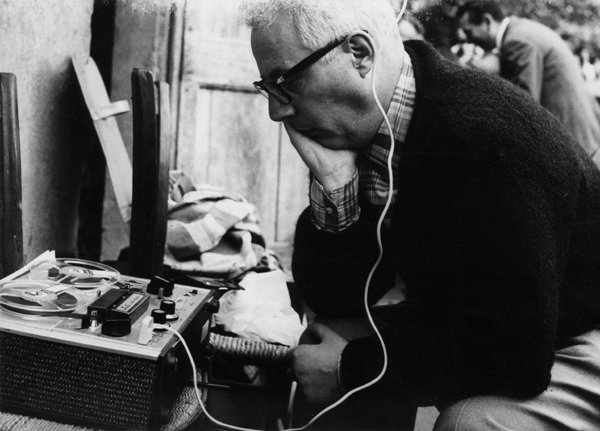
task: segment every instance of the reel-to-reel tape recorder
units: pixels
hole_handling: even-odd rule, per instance
[[[15,313],[36,316],[66,315],[86,305],[96,292],[113,285],[119,281],[120,277],[119,272],[105,265],[78,259],[50,259],[35,263],[30,266],[27,277],[0,283],[0,306]]]
[[[170,331],[156,332],[147,327],[148,317],[170,316],[168,324],[184,336],[190,346],[200,346],[210,314],[218,299],[218,290],[167,284],[154,289],[148,289],[149,281],[121,275],[114,268],[98,263],[75,259],[57,259],[49,251],[22,269],[0,281],[0,408],[64,421],[112,428],[145,429],[157,427],[168,418],[170,404],[188,377],[185,366],[189,361],[178,340]]]

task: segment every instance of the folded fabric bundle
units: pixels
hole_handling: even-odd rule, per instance
[[[222,327],[227,331],[246,339],[279,344],[292,347],[298,345],[299,339],[305,328],[299,315],[292,307],[285,274],[281,270],[262,273],[249,272],[239,283],[243,290],[228,291],[221,297],[219,312],[215,314],[215,324]]]
[[[278,266],[275,258],[266,250],[264,238],[261,231],[256,207],[239,194],[225,189],[208,185],[194,186],[184,174],[176,171],[171,174],[171,183],[169,199],[169,217],[167,225],[165,264],[174,269],[180,271],[213,275],[234,275],[260,265],[266,265],[275,270]]]

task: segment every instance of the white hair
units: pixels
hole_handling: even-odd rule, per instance
[[[266,28],[278,19],[282,14],[290,16],[300,39],[307,48],[315,50],[334,40],[342,37],[353,31],[364,30],[383,46],[389,43],[397,44],[400,38],[394,10],[389,0],[245,0],[240,9],[241,17],[250,28],[257,30]]]

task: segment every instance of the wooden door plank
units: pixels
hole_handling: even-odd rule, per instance
[[[210,159],[208,179],[211,184],[229,189],[240,193],[249,201],[257,206],[261,220],[261,226],[264,234],[268,241],[272,241],[275,235],[274,231],[277,195],[278,153],[278,127],[264,115],[265,99],[254,94],[248,94],[214,91],[212,95],[210,126]]]
[[[181,87],[179,125],[177,133],[177,143],[178,149],[176,167],[190,177],[195,184],[208,183],[208,169],[210,162],[210,135],[211,91],[201,91],[197,83],[192,81],[183,81]]]
[[[132,196],[132,187],[131,183],[132,173],[131,163],[116,120],[114,115],[129,111],[128,102],[120,101],[115,104],[111,103],[99,71],[93,59],[89,58],[85,60],[73,57],[72,62],[77,75],[84,98],[89,111],[106,159],[107,166],[120,212],[124,221],[128,222],[130,217]]]

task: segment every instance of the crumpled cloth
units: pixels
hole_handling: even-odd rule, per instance
[[[219,311],[215,316],[215,323],[224,327],[226,331],[231,332],[243,338],[294,347],[298,345],[300,336],[305,328],[297,312],[292,308],[285,275],[281,270],[260,273],[248,272],[239,284],[245,289],[226,292],[221,298]]]
[[[171,174],[165,257],[163,263],[175,270],[189,273],[232,276],[261,265],[274,269],[278,267],[275,257],[266,250],[265,241],[261,231],[256,207],[239,194],[225,189],[208,185],[194,186],[185,174],[174,170]]]

